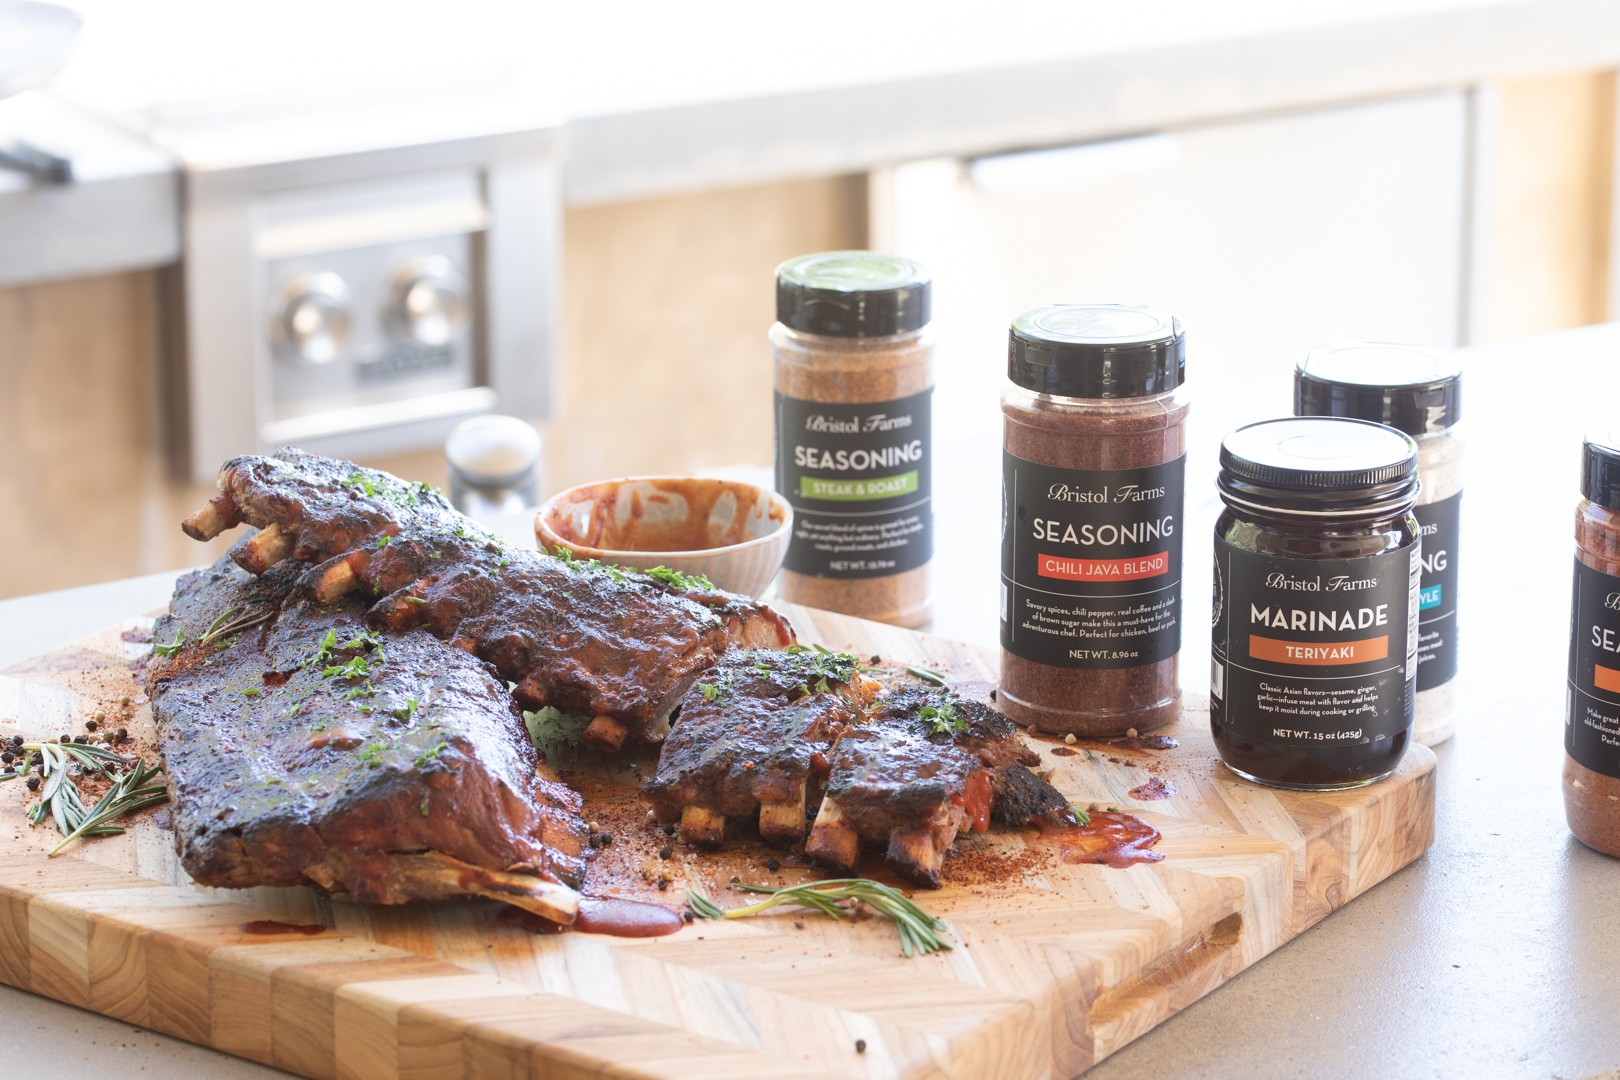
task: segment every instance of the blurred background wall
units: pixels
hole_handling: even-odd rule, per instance
[[[1448,347],[1517,337],[1614,318],[1615,75],[1609,70],[1578,70],[1193,122],[1041,153],[903,157],[865,170],[635,198],[574,200],[562,212],[561,329],[551,414],[544,422],[544,492],[611,475],[769,466],[772,436],[766,331],[773,318],[773,268],[787,257],[815,250],[876,246],[921,259],[935,271],[942,353],[936,429],[961,440],[962,455],[995,431],[1006,322],[1021,309],[1079,297],[1153,303],[1175,310],[1189,324],[1194,388],[1201,397],[1267,392],[1286,411],[1286,367],[1313,343],[1339,337],[1395,338]],[[177,348],[175,266],[0,287],[0,598],[199,563],[211,554],[183,537],[175,524],[210,493],[174,465],[165,399]],[[364,462],[443,485],[443,453],[425,448]]]

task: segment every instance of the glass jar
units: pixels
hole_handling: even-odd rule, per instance
[[[1423,570],[1421,575],[1417,688],[1413,740],[1434,747],[1455,734],[1460,705],[1456,675],[1458,668],[1458,549],[1464,437],[1460,422],[1461,368],[1452,354],[1408,345],[1366,342],[1326,345],[1311,351],[1295,371],[1295,414],[1301,416],[1339,416],[1388,424],[1412,436],[1419,446],[1418,472],[1421,488],[1414,514],[1423,533]]]
[[[931,618],[931,561],[933,550],[931,404],[934,381],[934,339],[930,330],[931,280],[926,270],[914,261],[872,252],[848,251],[803,256],[777,269],[777,322],[769,332],[775,370],[776,486],[794,508],[794,528],[781,577],[780,594],[787,601],[907,627],[919,627]]]
[[[1185,338],[1179,320],[1160,310],[1108,304],[1071,304],[1038,309],[1017,317],[1010,332],[1007,384],[1002,395],[1004,426],[999,708],[1018,723],[1057,733],[1116,735],[1163,725],[1178,717],[1185,446]]]
[[[538,507],[541,454],[541,437],[533,426],[515,417],[485,414],[462,422],[450,433],[445,446],[451,505],[509,543],[529,549],[536,545],[534,516]]]
[[[1582,495],[1575,516],[1576,555],[1574,571],[1565,737],[1566,754],[1562,782],[1568,827],[1582,843],[1605,854],[1620,856],[1620,428],[1600,435],[1587,436],[1583,449]]]
[[[1214,607],[1212,619],[1211,726],[1216,747],[1228,769],[1251,781],[1296,790],[1332,790],[1369,784],[1391,773],[1407,750],[1414,714],[1422,537],[1412,510],[1418,494],[1416,441],[1391,427],[1348,419],[1292,418],[1239,427],[1222,441],[1217,488],[1226,507],[1215,526]]]

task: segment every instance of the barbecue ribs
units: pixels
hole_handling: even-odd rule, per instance
[[[323,604],[296,587],[301,566],[277,565],[255,579],[225,560],[182,579],[154,637],[167,644],[151,665],[148,687],[174,795],[176,844],[184,866],[198,883],[216,887],[287,886],[312,882],[363,902],[392,903],[466,895],[494,897],[564,923],[574,921],[583,869],[584,830],[576,793],[537,774],[540,763],[509,693],[488,664],[420,629],[380,635],[367,625],[363,605],[351,597]]]
[[[924,885],[937,886],[946,850],[962,828],[986,829],[989,815],[1016,826],[1067,805],[1062,795],[1027,770],[1040,759],[1017,739],[1013,725],[990,708],[939,689],[901,688],[873,702],[873,684],[859,675],[854,657],[797,651],[733,651],[707,673],[682,704],[679,722],[661,749],[657,774],[643,786],[643,794],[662,823],[679,821],[684,842],[719,843],[727,820],[746,819],[758,806],[760,834],[786,842],[808,836],[805,852],[843,872],[854,871],[863,841],[885,845],[887,862],[903,875]],[[812,825],[806,814],[821,795]]]
[[[397,631],[420,627],[494,665],[501,678],[516,684],[515,697],[529,711],[549,705],[569,714],[594,717],[584,736],[599,747],[616,750],[633,733],[656,742],[668,732],[668,717],[697,678],[730,646],[782,647],[795,641],[791,625],[768,606],[673,574],[651,575],[509,548],[452,509],[438,492],[424,484],[409,484],[388,474],[289,449],[272,457],[246,456],[227,461],[217,478],[222,493],[183,523],[186,533],[204,541],[244,521],[261,529],[235,546],[230,557],[256,575],[286,560],[313,565],[307,584],[323,602],[353,593],[378,598],[366,614],[373,627]]]

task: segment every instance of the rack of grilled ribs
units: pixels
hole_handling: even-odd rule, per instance
[[[256,575],[286,560],[313,565],[307,584],[322,602],[357,593],[375,599],[366,616],[379,629],[423,628],[492,664],[526,709],[549,707],[594,718],[584,737],[600,747],[617,750],[633,732],[655,742],[668,732],[668,719],[690,686],[729,646],[782,647],[795,641],[791,625],[765,604],[668,575],[661,577],[510,548],[454,510],[427,484],[410,484],[383,472],[289,449],[272,457],[248,456],[228,460],[217,477],[221,493],[183,523],[186,533],[204,541],[244,521],[261,530],[237,544],[230,557]]]
[[[283,886],[313,883],[363,902],[391,903],[469,895],[497,898],[563,923],[574,921],[583,871],[584,833],[578,794],[538,774],[540,762],[506,687],[487,663],[420,630],[383,635],[368,628],[361,603],[349,598],[324,605],[295,588],[301,567],[277,566],[256,579],[225,560],[183,578],[154,635],[157,641],[177,643],[150,664],[148,684],[165,764],[173,786],[176,843],[184,867],[199,884],[218,887]]]
[[[1017,739],[1013,725],[993,709],[941,689],[905,687],[873,700],[875,684],[860,675],[853,657],[804,651],[731,651],[688,693],[675,728],[662,747],[656,775],[641,790],[661,823],[678,821],[683,842],[720,843],[727,820],[747,819],[758,807],[760,834],[782,842],[806,838],[805,852],[842,872],[855,870],[862,841],[885,845],[888,864],[914,881],[936,888],[947,849],[964,827],[983,832],[991,815],[1014,826],[1067,806],[1063,796],[1027,769],[1040,759]],[[819,794],[819,810],[809,813]]]

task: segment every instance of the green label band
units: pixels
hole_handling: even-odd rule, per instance
[[[919,471],[913,470],[896,476],[867,480],[838,480],[801,476],[800,496],[806,498],[834,501],[860,501],[884,499],[917,493],[919,489]]]

